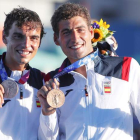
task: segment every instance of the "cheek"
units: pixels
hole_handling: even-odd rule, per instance
[[[40,42],[36,42],[35,44],[34,42],[34,47],[37,48],[39,47]]]
[[[34,54],[36,54],[38,50],[38,47],[34,47]]]
[[[62,45],[61,44],[61,49],[66,56],[69,52],[68,48],[66,46]]]
[[[91,40],[92,38],[91,34],[85,34],[84,36],[85,40]]]
[[[70,37],[68,36],[63,37],[61,36],[58,41],[59,41],[59,44],[64,45],[68,43],[70,39]]]
[[[34,50],[37,50],[39,48],[40,42],[33,42],[32,45],[31,45]]]
[[[64,53],[68,51],[68,46],[70,42],[70,40],[67,36],[67,38],[59,38],[58,42],[59,40],[59,45]]]
[[[7,46],[7,50],[13,50],[15,47],[14,48],[15,44],[11,43],[9,43],[5,46]]]

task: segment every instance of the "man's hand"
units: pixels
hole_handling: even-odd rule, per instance
[[[43,87],[39,90],[38,91],[37,96],[40,102],[42,107],[42,111],[43,115],[49,115],[53,114],[56,110],[56,109],[52,107],[48,104],[46,99],[47,95],[50,90],[55,89],[59,87],[59,84],[57,80],[56,79],[52,80],[54,79],[50,79],[50,80],[46,82],[44,86],[41,86]]]
[[[2,108],[2,104],[4,103],[3,95],[4,93],[4,89],[2,85],[0,83],[0,108]]]

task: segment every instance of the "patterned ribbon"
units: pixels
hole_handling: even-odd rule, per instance
[[[53,77],[56,78],[57,78],[65,74],[78,68],[82,66],[87,64],[90,60],[94,60],[98,55],[98,48],[95,52],[84,57],[77,61],[65,68],[60,72]]]
[[[4,66],[3,63],[3,62],[1,58],[0,69],[0,74],[2,81],[9,79],[7,74]],[[25,75],[21,76],[22,77],[18,80],[20,81],[16,81],[17,82],[21,84],[23,84],[28,80],[30,73],[30,69]],[[9,78],[13,80],[15,79]]]

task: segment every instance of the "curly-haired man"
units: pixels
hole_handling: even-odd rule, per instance
[[[44,79],[40,71],[29,66],[29,62],[36,54],[40,45],[42,37],[45,33],[42,23],[37,13],[28,9],[21,7],[12,10],[10,13],[6,14],[6,18],[4,23],[3,36],[3,41],[7,47],[7,51],[3,53],[0,57],[0,83],[3,83],[0,86],[0,107],[1,105],[0,112],[0,140],[37,140],[37,133],[39,125],[39,116],[41,109],[40,104],[37,97],[37,93],[38,89],[40,89],[44,82]],[[12,83],[12,89],[9,87]]]

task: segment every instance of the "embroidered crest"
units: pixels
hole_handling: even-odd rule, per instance
[[[103,84],[103,89],[104,91],[103,90],[104,94],[111,94],[111,81],[105,81]]]
[[[41,104],[38,98],[37,97],[36,95],[36,105],[37,107],[41,107]]]

